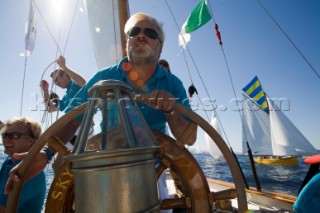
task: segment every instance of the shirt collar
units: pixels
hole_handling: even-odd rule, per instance
[[[123,57],[125,58],[122,58],[120,62],[119,62],[117,66],[117,70],[120,72],[125,72],[123,68],[124,68],[126,62],[127,64],[128,60],[128,57]]]
[[[161,68],[159,64],[157,64],[156,69],[154,73],[151,78],[150,78],[148,82],[147,81],[143,87],[142,87],[141,91],[145,93],[151,92],[149,91],[148,90],[149,86],[148,85],[152,84],[158,80],[156,79],[162,78],[166,76],[166,71]],[[118,63],[117,68],[117,69],[126,80],[127,82],[125,83],[129,83],[133,90],[135,91],[135,90],[131,84],[130,80],[129,80],[127,75],[125,73],[126,64],[128,61],[128,57],[126,56]]]
[[[124,69],[126,65],[124,64],[128,62],[128,58],[127,56],[125,57],[119,62],[117,66],[117,70],[120,72],[125,72],[125,70]],[[166,73],[165,73],[166,71],[161,68],[159,64],[157,64],[155,72],[153,76],[156,76],[158,78],[164,77]]]
[[[71,79],[68,84],[67,89],[71,88],[72,84],[73,84],[73,80]]]

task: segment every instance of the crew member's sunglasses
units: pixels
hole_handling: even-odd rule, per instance
[[[144,28],[143,31],[144,35],[147,36],[147,37],[155,40],[155,39],[159,39],[160,40],[158,33],[153,29],[149,28]],[[133,27],[127,32],[127,36],[129,37],[133,37],[138,36],[142,29],[141,27]]]
[[[9,138],[15,140],[19,139],[22,135],[27,135],[31,137],[29,134],[21,133],[17,132],[13,132],[9,133],[10,132],[5,132],[3,133],[2,134],[2,139],[4,139],[8,137]]]

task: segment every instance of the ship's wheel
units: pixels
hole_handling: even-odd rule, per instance
[[[153,132],[161,148],[160,156],[161,160],[160,166],[157,169],[157,178],[168,168],[172,170],[181,185],[183,193],[180,197],[162,200],[161,205],[161,209],[185,208],[187,212],[197,213],[198,212],[212,212],[212,205],[217,201],[227,199],[231,199],[237,197],[239,213],[247,211],[247,203],[244,183],[238,166],[228,147],[218,133],[208,123],[195,113],[178,104],[176,110],[186,116],[201,127],[214,140],[224,156],[227,162],[234,180],[236,190],[230,190],[219,192],[210,192],[210,190],[205,176],[199,165],[192,155],[184,146],[183,141],[177,141],[170,137],[159,132]],[[68,163],[64,163],[52,183],[46,202],[46,213],[69,212],[74,212],[74,204],[73,175],[67,164]],[[30,150],[28,156],[24,159],[20,165],[18,173],[23,180],[32,164],[37,154],[47,142],[55,148],[59,141],[59,139],[52,137],[64,126],[76,117],[85,111],[86,105],[81,106],[64,115],[46,130]],[[13,189],[9,196],[6,209],[6,212],[16,212],[16,208],[19,198],[22,185],[22,181],[14,184]],[[63,146],[57,149],[60,154],[65,155],[71,153]]]

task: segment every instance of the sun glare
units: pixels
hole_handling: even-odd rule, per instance
[[[66,6],[65,4],[66,0],[55,0],[51,3],[52,5],[52,9],[55,15],[56,13],[57,17],[62,17],[63,13],[63,10],[64,12]]]

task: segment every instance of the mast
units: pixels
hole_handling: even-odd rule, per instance
[[[122,29],[123,31],[126,21],[128,20],[130,12],[129,13],[129,9],[128,0],[120,0],[118,1],[119,7],[119,11],[120,29]],[[125,51],[126,43],[126,36],[123,32],[121,35],[122,57],[126,56],[126,49]]]

